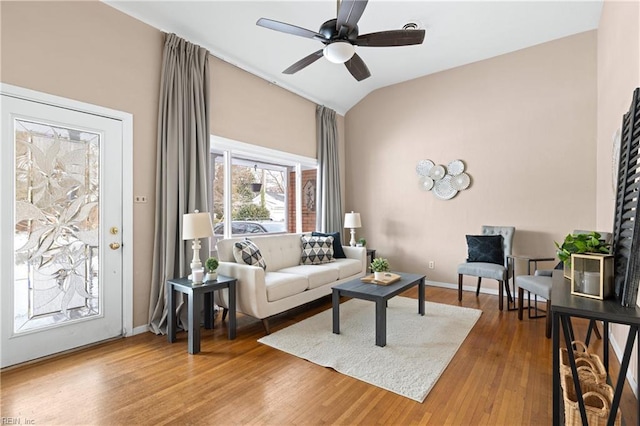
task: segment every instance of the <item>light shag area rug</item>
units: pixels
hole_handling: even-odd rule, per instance
[[[332,308],[279,331],[261,338],[259,342],[325,367],[330,367],[341,373],[422,403],[480,316],[481,310],[429,302],[425,302],[425,316],[419,316],[417,299],[394,297],[388,301],[387,316],[387,346],[381,347],[375,346],[375,303],[358,299],[352,299],[340,305],[340,335],[332,334]]]

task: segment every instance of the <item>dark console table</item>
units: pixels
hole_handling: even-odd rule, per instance
[[[560,363],[559,354],[561,325],[564,336],[566,347],[570,349],[571,343],[574,339],[571,321],[571,316],[604,322],[603,345],[604,351],[603,362],[608,374],[609,370],[609,323],[623,324],[630,326],[618,377],[615,383],[613,400],[607,425],[613,425],[620,402],[623,388],[635,341],[640,323],[640,308],[634,307],[624,307],[616,300],[599,300],[571,295],[569,280],[565,279],[561,270],[556,270],[553,274],[553,281],[551,307],[553,318],[553,425],[560,425],[563,413],[563,398],[560,380]],[[579,383],[573,350],[568,350],[569,360],[571,366],[583,425],[587,424],[585,408],[581,388]],[[638,422],[640,422],[640,403],[638,409]],[[640,351],[637,359],[640,367]],[[636,381],[638,384],[638,372],[636,372]]]

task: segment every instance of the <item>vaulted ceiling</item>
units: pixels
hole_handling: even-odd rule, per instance
[[[403,28],[406,23],[414,23],[426,31],[424,44],[399,47],[356,47],[356,51],[370,69],[371,77],[359,82],[354,79],[343,64],[333,64],[323,57],[291,76],[281,73],[290,65],[323,47],[319,41],[270,30],[256,25],[256,21],[262,17],[288,23],[317,32],[322,23],[337,16],[337,4],[334,0],[299,1],[121,1],[103,0],[109,5],[165,32],[171,32],[208,49],[214,55],[319,104],[325,105],[343,114],[371,92],[379,88],[525,48],[531,46],[597,28],[603,0],[583,1],[406,1],[370,0],[358,24],[360,34]]]

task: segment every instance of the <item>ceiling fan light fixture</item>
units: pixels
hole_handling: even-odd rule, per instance
[[[327,45],[323,50],[324,56],[331,62],[341,64],[339,63],[344,63],[350,59],[354,55],[355,51],[354,47],[351,43],[344,41],[337,41]]]

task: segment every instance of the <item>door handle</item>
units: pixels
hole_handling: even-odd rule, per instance
[[[114,242],[113,242],[109,244],[109,246],[112,250],[116,250],[120,248],[121,247],[120,243]]]

